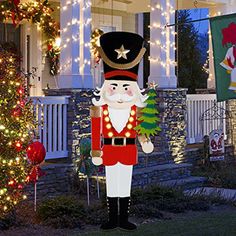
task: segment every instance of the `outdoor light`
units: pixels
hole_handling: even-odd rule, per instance
[[[61,40],[58,36],[55,40],[55,44],[54,42],[55,47],[59,48],[61,43]]]

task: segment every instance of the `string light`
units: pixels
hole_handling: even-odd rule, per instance
[[[151,10],[152,11],[158,11],[164,20],[160,21],[163,23],[156,22],[152,22],[152,24],[148,26],[151,30],[160,30],[160,33],[162,37],[162,40],[156,39],[153,41],[150,40],[149,42],[152,48],[155,48],[160,49],[161,53],[165,55],[165,57],[164,55],[165,60],[163,60],[159,57],[155,57],[149,56],[149,60],[151,64],[158,64],[162,67],[169,71],[170,70],[170,66],[176,66],[176,62],[169,57],[171,57],[170,53],[171,55],[170,49],[175,50],[176,50],[176,47],[175,42],[170,41],[170,36],[173,36],[172,37],[176,35],[176,32],[170,28],[166,26],[163,22],[170,23],[170,19],[174,16],[175,12],[175,8],[171,5],[169,1],[166,1],[166,8],[165,12],[163,8],[160,4],[156,4],[152,6],[148,6]],[[162,42],[163,39],[164,45]],[[154,14],[156,13],[151,13]]]
[[[69,21],[68,21],[63,29],[61,29],[61,33],[63,36],[68,33],[69,37],[61,37],[60,51],[61,50],[62,51],[69,47],[70,45],[71,44],[80,42],[79,43],[80,47],[89,48],[90,48],[90,42],[85,42],[83,41],[83,37],[81,37],[80,32],[82,26],[84,31],[86,27],[90,27],[91,26],[92,18],[90,17],[86,17],[81,23],[81,20],[74,17]],[[63,14],[67,14],[67,11],[71,11],[71,7],[77,9],[77,7],[81,9],[82,9],[82,15],[86,14],[87,11],[90,11],[91,5],[91,1],[86,1],[75,0],[71,1],[69,0],[62,6],[61,7]],[[61,63],[60,67],[59,72],[62,73],[68,70],[71,67],[72,59],[75,64],[76,63],[80,64],[79,70],[81,74],[85,67],[86,66],[90,66],[90,58],[84,58],[83,62],[81,61],[80,56],[78,57],[71,59],[70,57],[66,62]],[[72,32],[74,31],[72,27],[77,27],[78,29],[78,33],[70,33],[70,34],[67,32]]]
[[[0,67],[3,78],[5,78],[4,82],[0,81],[1,85],[0,102],[0,122],[1,144],[1,149],[3,149],[0,155],[0,163],[3,171],[0,175],[0,182],[3,183],[0,187],[0,218],[21,200],[25,199],[25,195],[22,195],[22,189],[26,182],[28,164],[27,163],[24,147],[28,144],[30,139],[27,126],[32,128],[33,124],[31,113],[31,103],[25,104],[26,94],[25,78],[16,72],[19,65],[18,61],[10,52],[1,51],[0,54],[1,63]]]

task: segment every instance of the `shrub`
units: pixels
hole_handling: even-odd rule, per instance
[[[72,228],[79,227],[80,225],[81,219],[82,219],[86,216],[86,212],[83,204],[80,203],[76,198],[68,196],[62,196],[47,200],[46,200],[40,204],[37,214],[40,220],[44,222],[44,224],[53,226],[57,228],[63,228],[67,227]]]
[[[179,213],[184,212],[188,210],[200,211],[204,210],[208,210],[210,207],[210,200],[205,197],[201,196],[185,196],[183,191],[170,188],[156,186],[152,186],[144,190],[140,189],[134,190],[132,196],[133,204],[139,205],[140,204],[146,204],[146,209],[149,215],[151,215],[158,210],[167,211],[175,213]],[[153,209],[151,212],[149,208]]]
[[[163,214],[158,210],[157,209],[152,207],[153,206],[147,206],[144,204],[136,204],[138,205],[131,206],[131,212],[130,210],[131,215],[133,215],[137,217],[143,217],[141,218],[152,217],[162,219],[164,218]]]
[[[12,211],[10,212],[6,215],[4,217],[0,218],[0,230],[8,230],[10,227],[15,226],[20,224],[16,218],[16,216],[15,211]]]
[[[104,223],[107,219],[108,218],[107,207],[102,204],[97,204],[99,205],[95,205],[88,207],[87,214],[84,220],[86,224],[97,225]]]
[[[195,175],[204,176],[208,178],[208,185],[215,187],[231,188],[234,189],[236,188],[236,165],[234,164],[230,164],[222,162],[218,162],[220,163],[211,163],[208,165],[204,165],[196,166],[193,171],[194,176]]]

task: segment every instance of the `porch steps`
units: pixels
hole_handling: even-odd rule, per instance
[[[149,185],[159,185],[163,186],[176,187],[180,188],[187,189],[193,188],[197,186],[202,186],[204,182],[206,179],[202,177],[195,177],[191,176],[191,171],[192,165],[187,163],[177,164],[173,163],[169,163],[169,164],[156,165],[139,168],[134,169],[132,183],[133,187],[145,187]]]
[[[160,182],[160,186],[174,187],[178,188],[182,188],[186,190],[189,189],[193,189],[200,186],[203,186],[207,179],[206,177],[202,177],[190,176],[191,177],[187,177],[182,179],[169,180]]]

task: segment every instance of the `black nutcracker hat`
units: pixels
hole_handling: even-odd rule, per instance
[[[104,69],[104,76],[105,80],[122,80],[137,81],[139,64],[142,58],[146,51],[146,49],[144,46],[144,39],[139,35],[134,33],[126,32],[111,32],[103,34],[100,38],[100,46],[98,49],[100,55],[103,61]]]

